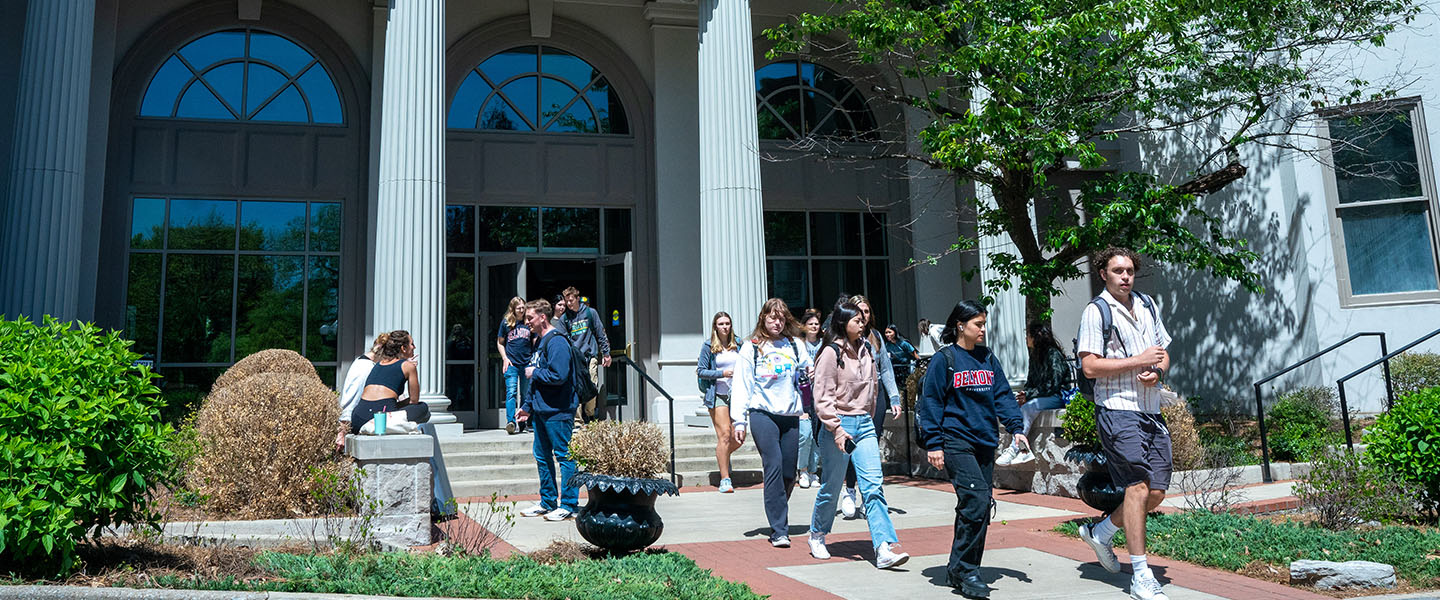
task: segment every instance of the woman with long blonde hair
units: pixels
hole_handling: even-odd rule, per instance
[[[513,435],[523,430],[523,425],[516,422],[516,410],[528,387],[528,380],[523,376],[523,370],[530,361],[532,350],[531,332],[524,322],[526,302],[518,296],[509,301],[506,312],[498,329],[496,344],[502,358],[502,370],[506,385],[506,398],[505,402],[507,422],[506,432]]]
[[[708,409],[717,438],[716,457],[721,480],[718,489],[721,493],[734,492],[730,474],[730,455],[741,446],[732,439],[730,405],[733,373],[739,354],[731,317],[723,311],[713,315],[708,341],[702,343],[697,364],[697,374],[700,390],[704,395],[704,405]]]

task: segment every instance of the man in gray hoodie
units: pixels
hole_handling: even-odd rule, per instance
[[[600,388],[599,371],[600,367],[610,367],[610,343],[604,329],[604,323],[597,311],[582,302],[578,289],[572,286],[562,291],[566,302],[566,311],[559,317],[561,330],[569,340],[573,349],[581,354],[587,363],[590,378],[600,392],[599,396],[604,397],[604,390]],[[581,408],[583,420],[589,421],[595,418],[597,403],[597,399],[593,398],[584,402]]]

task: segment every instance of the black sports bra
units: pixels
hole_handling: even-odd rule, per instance
[[[392,389],[398,396],[402,391],[408,380],[403,368],[404,360],[398,360],[388,365],[377,363],[372,369],[366,380],[366,385],[380,385]]]

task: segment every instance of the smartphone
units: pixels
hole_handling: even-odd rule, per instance
[[[856,444],[853,438],[848,438],[844,444],[844,449],[845,453],[850,454],[856,449]]]

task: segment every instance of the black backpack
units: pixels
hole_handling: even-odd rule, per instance
[[[1101,358],[1108,354],[1108,342],[1112,336],[1117,334],[1110,307],[1103,297],[1095,296],[1090,303],[1097,307],[1101,316],[1102,350]],[[1077,337],[1072,339],[1074,378],[1081,394],[1093,401],[1095,379],[1085,376],[1078,346],[1078,331]],[[1135,291],[1130,292],[1141,301],[1142,305],[1149,310],[1155,323],[1159,325],[1159,318],[1152,299],[1148,295]]]
[[[598,396],[599,390],[589,376],[589,367],[588,363],[573,346],[569,345],[567,337],[561,335],[562,339],[567,340],[566,344],[570,357],[572,387],[581,405]]]

